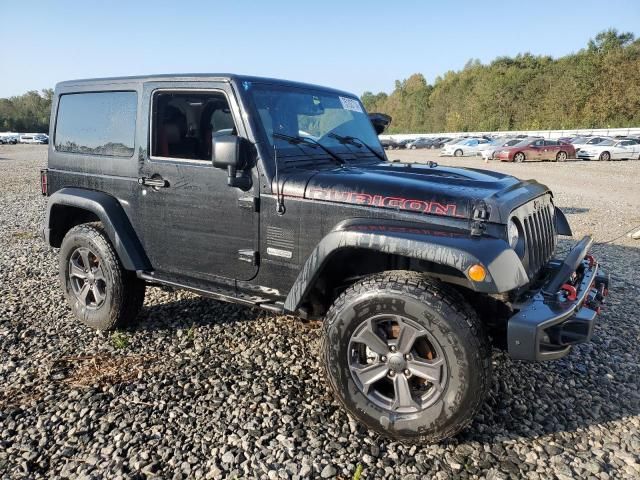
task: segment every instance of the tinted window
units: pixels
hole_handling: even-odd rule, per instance
[[[59,102],[55,135],[55,147],[58,151],[99,155],[130,157],[134,151],[135,124],[136,120],[137,96],[136,92],[101,92],[95,93],[66,94],[61,96]]]
[[[160,91],[153,94],[152,139],[152,155],[157,157],[207,160],[211,160],[212,137],[216,136],[237,134],[228,102],[224,94],[220,92],[178,92]]]

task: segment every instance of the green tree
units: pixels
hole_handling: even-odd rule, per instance
[[[640,120],[640,43],[632,33],[623,33],[610,29],[597,34],[582,51],[556,59],[524,53],[511,57],[498,57],[487,65],[471,58],[461,71],[449,71],[429,84],[422,74],[415,74],[404,80],[398,80],[391,94],[366,92],[361,98],[368,111],[377,111],[391,115],[393,119],[390,132],[489,131],[531,129],[560,129],[639,126]]]
[[[6,99],[0,99],[0,129],[21,132],[48,132],[51,106],[53,95],[53,89],[45,89],[40,92],[34,91],[30,91],[20,96],[16,96]]]

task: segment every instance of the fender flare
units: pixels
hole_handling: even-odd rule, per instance
[[[478,292],[489,293],[500,293],[512,290],[528,283],[529,279],[522,263],[515,252],[503,239],[485,236],[478,238],[471,237],[467,231],[439,226],[432,229],[428,226],[402,223],[378,219],[355,219],[341,222],[318,243],[303,266],[285,301],[284,310],[288,312],[296,312],[333,254],[345,248],[354,248],[365,249],[423,260],[454,268],[466,278],[471,289]],[[471,281],[467,274],[469,267],[478,263],[482,264],[488,272],[485,280],[481,282]]]
[[[79,208],[90,212],[96,215],[102,223],[105,231],[116,251],[123,265],[126,270],[136,271],[151,270],[151,264],[132,226],[126,213],[117,199],[111,195],[101,192],[79,188],[62,188],[54,193],[49,197],[43,229],[43,235],[47,244],[54,247],[59,247],[52,238],[51,231],[55,228],[57,220],[52,213],[53,207],[59,205]]]

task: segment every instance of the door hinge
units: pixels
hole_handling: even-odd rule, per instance
[[[256,267],[259,263],[259,252],[253,250],[247,249],[242,249],[238,251],[238,260],[249,263]]]
[[[244,197],[238,198],[238,206],[241,208],[250,210],[254,212],[259,212],[259,198],[251,196],[252,197]]]

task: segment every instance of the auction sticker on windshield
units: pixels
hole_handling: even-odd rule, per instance
[[[345,97],[340,96],[339,98],[342,105],[345,110],[349,110],[361,113],[363,113],[363,111],[360,104],[357,100]]]

